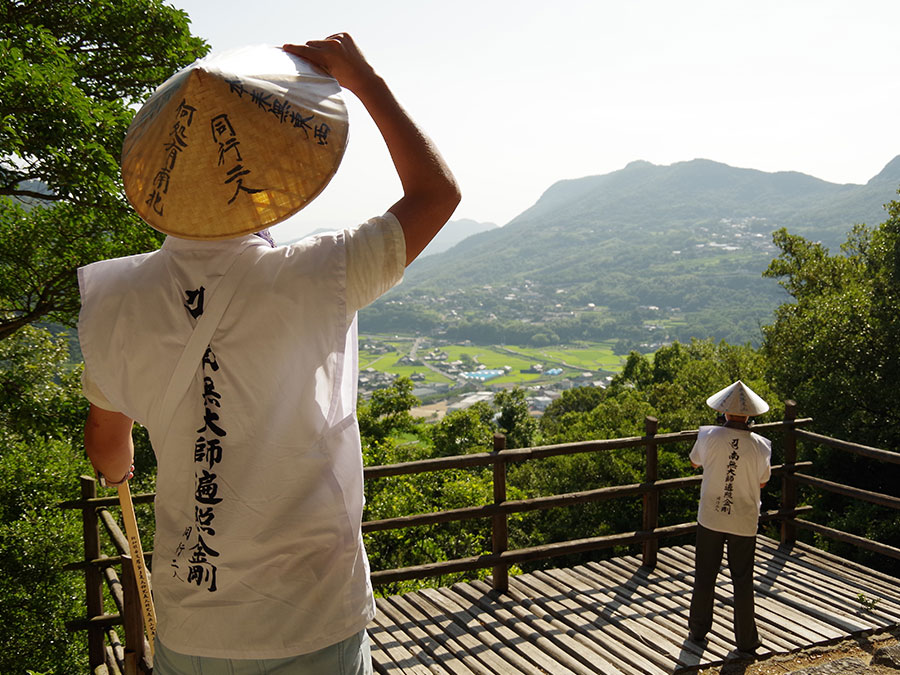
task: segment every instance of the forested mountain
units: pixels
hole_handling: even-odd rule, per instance
[[[560,339],[623,337],[636,344],[708,336],[734,342],[759,341],[759,324],[769,322],[773,308],[787,297],[774,281],[760,276],[776,253],[771,234],[781,227],[836,250],[855,222],[875,225],[885,220],[883,205],[895,197],[900,180],[900,155],[865,185],[834,184],[797,172],[768,173],[700,159],[661,167],[639,160],[614,173],[557,182],[531,207],[505,226],[467,238],[447,252],[417,260],[409,269],[404,283],[362,315],[362,327],[449,331],[453,337],[515,342],[524,323]]]

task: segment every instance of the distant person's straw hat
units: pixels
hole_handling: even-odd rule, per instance
[[[740,380],[714,394],[707,399],[706,404],[713,409],[723,413],[750,417],[762,414],[769,410],[769,405],[746,385]]]
[[[308,204],[329,182],[342,160],[348,136],[347,112],[337,81],[307,62],[274,46],[246,47],[201,59],[166,80],[139,110],[127,132],[122,151],[122,171],[126,195],[141,217],[156,230],[188,239],[225,239],[257,231],[286,219]]]

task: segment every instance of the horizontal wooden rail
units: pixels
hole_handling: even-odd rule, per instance
[[[794,475],[795,480],[799,483],[817,487],[827,491],[898,510],[900,510],[900,498],[856,488],[800,473]]]
[[[655,528],[651,530],[622,533],[549,544],[521,549],[510,550],[499,554],[491,554],[431,563],[423,565],[371,572],[372,585],[381,585],[399,581],[432,577],[441,575],[493,567],[499,564],[508,565],[558,557],[618,546],[635,544],[656,538],[665,538],[687,534],[696,530],[697,522],[691,522]],[[791,517],[811,511],[813,507],[805,506],[788,511],[782,509],[767,511],[761,514],[760,521],[765,522]]]
[[[892,558],[900,560],[900,549],[859,536],[798,518],[794,521],[797,527],[809,530],[835,540],[854,545],[858,547],[878,553]]]
[[[644,446],[649,443],[662,444],[696,441],[698,430],[690,430],[649,436],[630,437],[615,439],[608,439],[504,450],[499,452],[477,453],[466,455],[436,458],[398,464],[364,467],[364,476],[366,480],[401,475],[423,473],[451,469],[481,467],[489,466],[499,461],[514,462],[591,452],[607,451]],[[754,425],[753,430],[758,433],[767,430],[786,430],[811,422],[812,418],[804,418],[788,422],[777,422]]]
[[[118,497],[95,497],[91,498],[65,501],[58,504],[58,507],[64,509],[81,509],[91,507],[100,507],[119,506],[119,502]],[[153,503],[155,499],[155,493],[141,493],[133,495],[132,503]]]
[[[615,498],[641,495],[651,490],[660,491],[690,487],[700,484],[702,475],[685,477],[659,480],[652,484],[643,483],[620,486],[614,486],[587,491],[519,500],[506,501],[501,504],[494,504],[392,518],[373,521],[365,521],[362,525],[363,533],[475,519],[569,506],[585,503],[603,501]],[[771,470],[774,476],[787,471],[792,471],[799,467],[808,468],[812,466],[812,462],[806,461],[787,467],[780,465],[773,466]]]
[[[837,449],[849,452],[874,459],[891,463],[900,464],[900,453],[832,438],[804,430],[797,430],[795,433],[798,438],[810,441]]]
[[[89,618],[85,618],[66,621],[64,625],[69,632],[83,630],[95,627],[103,627],[121,625],[123,622],[121,615],[117,614],[113,615],[107,614],[103,614]]]

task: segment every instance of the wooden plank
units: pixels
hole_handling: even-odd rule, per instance
[[[900,579],[851,561],[840,558],[830,553],[801,542],[795,542],[791,545],[780,545],[776,541],[763,537],[758,537],[767,548],[773,549],[801,565],[808,566],[825,571],[829,571],[841,577],[849,577],[864,585],[873,585],[882,590],[886,597],[893,598],[895,602],[900,603]]]
[[[515,603],[492,592],[482,593],[475,589],[473,584],[460,583],[453,586],[454,592],[488,611],[529,645],[536,647],[543,660],[541,664],[549,674],[559,672],[563,674],[570,672],[580,675],[588,675],[597,671],[588,668],[573,658],[537,629],[507,607],[512,604],[515,609],[522,611]]]
[[[619,675],[632,672],[615,666],[616,657],[610,654],[600,645],[592,645],[586,637],[557,624],[554,617],[545,612],[542,607],[525,595],[516,587],[512,585],[503,597],[508,602],[507,607],[522,621],[528,622],[546,638],[550,640],[574,660],[581,664],[590,673],[603,673],[607,675]],[[484,592],[490,589],[484,582],[475,581],[471,584]]]
[[[446,669],[455,674],[460,673],[466,675],[483,675],[485,669],[469,656],[465,647],[445,631],[441,629],[438,622],[434,621],[408,600],[415,594],[408,594],[403,596],[391,596],[390,600],[400,612],[424,631],[443,648],[440,652],[435,650],[430,654]]]
[[[784,615],[780,612],[773,612],[767,605],[755,603],[756,622],[762,638],[764,636],[762,655],[773,650],[773,646],[783,651],[790,651],[808,643],[805,638],[799,638],[795,632],[784,629]],[[715,596],[717,600],[715,616],[719,617],[724,627],[723,635],[729,648],[734,648],[733,599],[731,580],[726,567],[722,567],[717,578]],[[668,551],[669,555],[663,565],[671,565],[673,570],[679,570],[693,592],[694,566],[693,551],[683,549],[679,551]],[[802,624],[796,624],[791,628],[796,627],[802,630]]]
[[[797,563],[792,559],[777,552],[772,555],[794,571],[792,578],[811,588],[821,589],[821,597],[828,600],[830,604],[854,609],[854,614],[860,614],[864,611],[873,621],[877,621],[883,627],[900,623],[900,605],[891,602],[890,599],[880,598],[878,604],[872,609],[862,610],[858,597],[861,593],[870,599],[878,594],[878,587],[871,584],[867,585],[855,579],[827,570],[810,565]]]
[[[823,602],[816,597],[816,589],[798,591],[795,584],[790,581],[787,574],[780,576],[768,571],[762,574],[757,569],[756,580],[756,588],[758,592],[766,592],[777,598],[780,602],[799,609],[804,615],[816,618],[848,634],[869,630],[871,625],[864,624],[840,609]],[[724,572],[727,576],[727,567]]]
[[[471,600],[465,595],[457,592],[456,588],[445,588],[435,589],[445,597],[447,602],[457,611],[475,613],[494,639],[499,642],[499,653],[510,663],[516,666],[521,673],[538,672],[565,675],[574,675],[574,673],[560,664],[549,659],[532,643],[524,639],[514,631],[494,612]]]
[[[755,582],[754,586],[757,609],[757,622],[760,629],[770,641],[789,651],[805,645],[835,639],[846,634],[834,628],[831,624],[822,622],[811,622],[809,616],[778,602],[777,594],[770,593],[768,589]],[[687,570],[693,583],[693,551],[687,548],[672,552],[672,560]],[[717,585],[730,587],[722,591],[726,598],[726,603],[733,608],[731,581],[727,566],[723,566],[720,571],[720,578],[724,580]],[[758,570],[754,570],[754,579],[758,577]]]
[[[554,593],[552,588],[531,575],[523,575],[510,580],[511,588],[514,583],[519,591],[530,595],[537,591],[534,602],[553,616],[556,621],[584,636],[589,638],[589,645],[602,644],[607,651],[615,655],[618,660],[612,663],[623,671],[628,664],[641,673],[655,675],[666,675],[666,670],[640,650],[636,650],[630,636],[614,624],[597,621],[597,614],[585,612],[569,599]],[[530,593],[524,589],[533,589]]]
[[[469,668],[479,674],[507,675],[508,671],[505,664],[497,657],[492,648],[486,645],[458,624],[439,607],[435,605],[419,591],[405,596],[407,601],[419,609],[425,616],[430,617],[430,624],[442,632],[452,637],[465,653],[461,657]]]
[[[589,635],[598,631],[605,636],[609,636],[620,643],[630,654],[620,655],[620,657],[636,666],[646,668],[643,662],[648,662],[666,672],[671,661],[643,640],[645,633],[636,621],[625,617],[614,617],[610,614],[597,611],[596,603],[584,602],[585,598],[571,592],[571,587],[542,572],[536,572],[528,577],[528,583],[539,590],[543,590],[549,598],[554,591],[557,595],[556,600],[576,621],[563,617],[569,624],[573,623]],[[609,646],[610,651],[615,651],[613,646]]]
[[[758,583],[759,571],[755,569],[755,597],[772,597],[777,603],[757,603],[757,625],[765,629],[768,639],[788,651],[810,644],[846,635],[844,631],[836,630],[832,622],[827,620],[817,621],[815,625],[816,631],[810,631],[811,618],[802,606],[794,614],[788,611],[791,606],[784,603],[784,593]],[[733,608],[733,600],[730,575],[726,566],[722,566],[717,587],[729,586],[721,592],[723,603]],[[693,582],[693,552],[686,550],[672,552],[672,562],[682,566]],[[786,622],[787,616],[794,619]]]
[[[895,621],[900,620],[900,583],[900,579],[887,578],[887,580],[875,575],[870,576],[848,566],[839,566],[826,558],[815,558],[813,553],[805,553],[799,556],[793,554],[781,547],[774,547],[767,541],[760,544],[774,556],[784,560],[789,560],[798,568],[798,572],[817,581],[824,579],[829,583],[847,591],[850,595],[853,602],[857,601],[856,595],[861,592],[872,598],[877,598],[884,603],[884,611]]]
[[[795,555],[798,557],[805,553],[807,555],[820,562],[826,560],[846,571],[853,571],[857,573],[861,573],[864,577],[879,579],[884,583],[892,586],[896,589],[900,589],[900,578],[895,577],[852,561],[847,560],[830,553],[801,542],[795,542],[794,547]]]
[[[682,607],[667,598],[668,592],[655,582],[647,578],[645,584],[636,583],[634,570],[621,570],[617,567],[611,566],[605,570],[607,578],[633,593],[633,605],[645,611],[642,620],[652,622],[658,631],[663,632],[665,640],[679,648],[677,661],[686,667],[695,667],[703,663],[703,655],[707,648],[687,640],[686,620],[682,616],[684,612]],[[585,584],[590,583],[586,577],[599,578],[583,568],[559,571],[583,579]]]
[[[376,630],[369,629],[370,638],[378,647],[378,657],[377,662],[381,671],[389,675],[396,673],[415,675],[433,675],[431,671],[417,660],[414,656],[398,638],[396,633],[388,630],[381,617],[376,616],[373,622],[377,628]],[[376,657],[373,650],[373,661]]]
[[[521,672],[527,672],[534,669],[534,664],[523,658],[497,635],[488,625],[494,622],[489,613],[470,607],[464,607],[465,599],[442,592],[438,589],[424,588],[418,594],[424,597],[446,616],[454,620],[464,631],[480,640],[482,644],[498,658],[491,660],[491,666],[504,675],[514,675]]]
[[[408,647],[429,670],[437,675],[456,675],[453,671],[447,670],[442,666],[440,662],[454,658],[441,644],[432,638],[415,622],[406,617],[389,599],[381,598],[376,601],[380,615],[384,617],[384,629],[397,639],[401,639],[410,644],[415,644],[415,648]]]
[[[687,627],[691,592],[691,586],[685,583],[681,572],[672,572],[666,568],[666,561],[668,554],[668,549],[662,549],[657,564],[657,571],[668,572],[672,575],[667,578],[661,578],[656,582],[661,590],[667,593],[661,597],[666,597],[667,601],[672,603],[678,613],[683,619],[683,631],[686,636],[688,631]],[[717,612],[714,607],[713,624],[707,636],[706,653],[718,660],[723,660],[733,647],[733,630],[730,623],[725,621],[721,608],[722,604],[720,600],[716,606],[721,607]],[[588,567],[594,567],[598,563],[589,563]],[[603,561],[608,564],[614,561]]]
[[[597,607],[597,603],[601,598],[600,594],[588,592],[576,577],[568,575],[565,570],[555,570],[555,575],[549,571],[534,572],[534,576],[544,581],[582,608],[582,615],[595,623],[608,622],[631,634],[631,644],[635,649],[667,671],[673,660],[678,662],[682,651],[672,643],[677,638],[662,626],[646,618],[633,603],[628,605],[632,612],[630,616],[618,616],[614,613]],[[613,591],[614,596],[619,592]]]

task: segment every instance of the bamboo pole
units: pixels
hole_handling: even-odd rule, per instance
[[[134,571],[135,579],[140,597],[141,611],[152,658],[154,650],[156,627],[156,618],[151,591],[149,574],[146,568],[128,481],[117,487],[122,511],[123,519]]]

